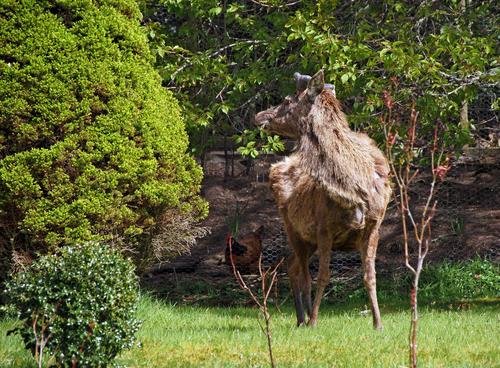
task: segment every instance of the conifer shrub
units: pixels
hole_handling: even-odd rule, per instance
[[[140,26],[141,15],[134,0],[5,0],[0,3],[0,155],[0,255],[3,262],[0,269],[8,270],[6,262],[17,252],[52,252],[62,245],[92,240],[105,240],[128,249],[141,258],[140,251],[149,248],[145,242],[151,242],[157,231],[157,221],[166,211],[197,220],[207,212],[206,204],[198,195],[202,173],[195,161],[187,154],[188,140],[177,101],[161,84],[161,79],[152,66],[153,59],[143,30]]]
[[[27,349],[32,351],[37,361],[49,357],[57,362],[59,366],[70,367],[90,367],[107,366],[124,349],[130,348],[134,341],[134,336],[140,324],[135,315],[138,299],[138,284],[133,264],[130,260],[123,258],[119,252],[96,242],[90,242],[82,245],[64,247],[56,254],[43,256],[34,261],[25,271],[16,273],[6,285],[6,295],[10,307],[17,311],[23,325],[13,331],[21,335]]]

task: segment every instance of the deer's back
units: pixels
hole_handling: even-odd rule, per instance
[[[296,158],[292,155],[283,161],[273,165],[270,174],[271,187],[283,218],[290,223],[302,239],[310,243],[317,244],[318,231],[320,226],[328,231],[333,232],[334,248],[351,249],[358,248],[363,234],[375,225],[377,219],[367,219],[366,225],[361,228],[353,221],[355,208],[345,208],[334,201],[326,190],[314,179],[301,169]]]

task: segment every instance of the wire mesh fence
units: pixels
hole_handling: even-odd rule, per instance
[[[437,200],[437,209],[432,225],[433,234],[427,262],[434,264],[445,261],[452,262],[468,260],[476,256],[485,257],[496,263],[500,263],[500,159],[488,156],[456,162],[450,170],[444,182],[441,183],[435,199]],[[400,218],[395,203],[391,201],[381,231],[381,239],[379,244],[377,262],[377,273],[385,275],[393,275],[404,271],[403,241]],[[351,282],[359,283],[361,279],[361,261],[359,253],[333,250],[330,263],[332,277],[335,282]],[[263,264],[270,267],[283,257],[287,257],[290,253],[285,232],[281,226],[268,229],[268,235],[263,241]],[[429,178],[424,178],[415,183],[411,190],[412,200],[418,203],[425,200],[429,187]],[[315,277],[318,270],[318,258],[313,256],[310,266],[311,274]]]
[[[475,125],[474,133],[477,144],[481,146],[499,146],[500,124],[500,110],[492,108],[496,101],[499,94],[499,87],[481,91],[475,100],[470,105],[468,111],[468,119]]]

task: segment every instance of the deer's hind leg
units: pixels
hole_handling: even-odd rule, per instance
[[[376,330],[381,330],[382,326],[376,291],[376,281],[375,260],[379,237],[379,231],[377,225],[374,230],[369,234],[366,245],[361,254],[364,274],[364,282],[370,302],[373,320],[373,325]]]

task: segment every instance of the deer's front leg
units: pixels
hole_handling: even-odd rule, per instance
[[[332,240],[331,235],[324,231],[320,231],[318,235],[318,245],[319,265],[317,281],[317,286],[315,298],[311,317],[308,324],[312,326],[316,326],[318,317],[319,309],[324,292],[325,289],[329,282],[330,278],[330,263]]]
[[[292,291],[294,299],[294,303],[296,311],[297,321],[297,326],[304,325],[305,321],[304,307],[303,304],[302,291],[300,286],[301,280],[300,260],[299,260],[297,255],[294,251],[289,258],[288,263],[288,273]]]

